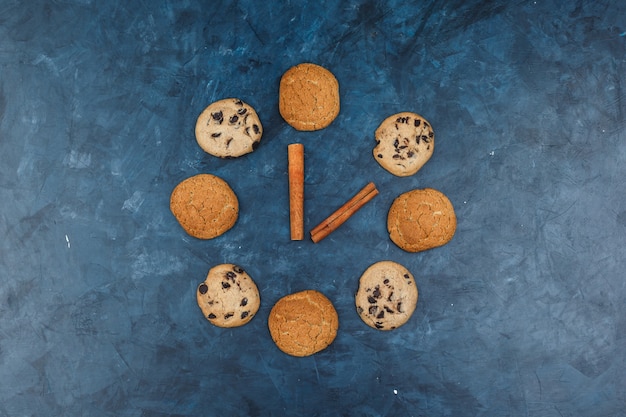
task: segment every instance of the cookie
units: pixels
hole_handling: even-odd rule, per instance
[[[310,63],[302,63],[287,70],[281,78],[279,88],[279,111],[284,120],[295,129],[301,131],[313,131],[325,128],[337,117],[340,109],[339,84],[334,75],[327,69],[318,65]]]
[[[272,339],[280,350],[287,354],[298,357],[309,356],[323,350],[333,342],[336,336],[338,328],[338,315],[331,301],[320,292],[313,290],[306,290],[285,296],[276,302],[269,314],[268,325]]]
[[[359,281],[359,286],[355,296],[356,310],[361,319],[369,326],[373,328],[386,331],[396,329],[407,322],[415,310],[418,298],[418,291],[414,277],[404,266],[392,261],[381,261],[372,265],[364,272]]]
[[[211,239],[221,235],[233,227],[238,217],[239,207],[237,197],[226,181],[214,175],[208,174],[199,174],[184,180],[175,187],[170,198],[170,209],[181,226],[189,235],[201,239]]]
[[[375,139],[377,143],[373,150],[374,158],[384,169],[393,174],[401,177],[413,175],[431,158],[434,150],[435,138],[432,126],[420,115],[409,112],[402,112],[386,118],[379,126],[375,132]]]
[[[242,326],[250,321],[258,311],[260,304],[260,296],[257,286],[250,276],[239,266],[232,264],[221,264],[210,269],[205,281],[199,284],[196,293],[197,302],[204,316],[215,326],[227,328]]]
[[[449,199],[442,192],[429,188],[424,189],[416,189],[402,194],[394,200],[388,212],[387,227],[390,238],[397,246],[408,252],[418,252],[441,246],[449,242],[455,233],[457,221],[453,206]]]
[[[211,103],[198,117],[195,128],[195,136],[200,147],[206,152],[214,156],[224,158],[235,158],[254,151],[258,146],[262,137],[263,129],[258,115],[251,106],[236,98],[228,98]]]

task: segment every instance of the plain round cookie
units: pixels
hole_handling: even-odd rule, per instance
[[[233,227],[238,217],[239,206],[237,197],[226,181],[212,174],[199,174],[184,180],[175,187],[170,197],[170,207],[171,211],[181,226],[189,235],[201,239],[211,239],[221,235]]]
[[[276,302],[269,314],[268,325],[272,339],[280,350],[287,354],[298,357],[310,356],[328,347],[334,340],[337,334],[338,326],[338,315],[331,301],[320,292],[313,290],[306,290],[285,296]]]
[[[449,199],[440,191],[430,188],[412,190],[402,194],[394,200],[388,212],[387,227],[390,238],[397,246],[408,252],[418,252],[441,246],[449,242],[455,233],[457,222],[453,206]]]
[[[227,328],[242,326],[250,321],[258,311],[260,304],[260,296],[256,284],[243,268],[234,264],[221,264],[210,269],[204,282],[200,283],[196,292],[197,302],[205,318],[215,326]]]
[[[372,265],[364,272],[359,281],[359,286],[355,296],[356,310],[361,319],[369,326],[376,329],[386,331],[395,329],[406,323],[410,318],[415,310],[418,298],[418,289],[413,275],[402,265],[392,261],[381,261]]]
[[[337,117],[340,107],[339,84],[334,75],[327,69],[318,65],[310,63],[302,63],[288,69],[281,78],[279,88],[279,111],[284,120],[296,130],[305,131],[313,131],[325,128]]]
[[[375,139],[377,143],[373,150],[374,158],[383,168],[394,175],[402,177],[412,175],[419,171],[431,157],[434,150],[435,138],[433,129],[429,122],[418,114],[410,112],[401,112],[388,117],[381,123],[375,132]]]
[[[214,156],[225,158],[235,158],[254,151],[259,145],[263,131],[262,125],[256,111],[249,105],[237,98],[228,98],[211,103],[198,117],[195,128],[195,136],[200,147],[206,152]]]

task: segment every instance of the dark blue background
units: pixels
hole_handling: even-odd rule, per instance
[[[186,1],[0,0],[0,416],[626,416],[626,259],[626,164],[626,3],[620,0],[572,1],[433,0],[411,4],[405,1]],[[308,358],[292,358],[277,350],[265,325],[271,305],[284,294],[310,288],[324,292],[334,302],[340,318],[339,336],[327,350]],[[456,208],[459,229],[448,246],[411,255],[391,244],[386,232],[386,212],[397,194],[420,187],[433,187],[447,194]],[[356,315],[353,298],[359,276],[370,264],[383,259],[398,261],[414,272],[420,292],[419,306],[408,324],[392,333],[369,329]],[[240,218],[231,232],[208,242],[185,235],[169,211],[169,192],[183,178],[206,171],[226,179],[240,198]],[[285,69],[304,61],[327,66],[339,79],[342,103],[339,117],[322,132],[296,132],[281,119],[278,110],[278,82]],[[255,107],[265,128],[260,148],[236,160],[221,160],[203,153],[193,138],[196,117],[211,101],[236,96]],[[263,299],[259,313],[247,326],[228,330],[210,326],[195,303],[195,289],[212,265],[225,262],[240,263],[257,282]],[[374,130],[385,117],[399,111],[417,111],[432,123],[437,138],[434,156],[420,172],[410,178],[396,178],[378,166],[371,154]],[[289,241],[287,144],[303,142],[306,152],[305,225],[307,232],[371,180],[381,194],[321,243]]]

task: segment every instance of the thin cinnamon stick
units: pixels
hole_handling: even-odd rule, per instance
[[[289,186],[290,218],[290,228],[291,240],[303,240],[304,236],[304,146],[298,143],[288,145],[288,164]]]
[[[310,231],[312,242],[317,243],[326,237],[340,226],[346,221],[368,202],[374,198],[378,193],[378,191],[373,183],[370,182],[364,187],[353,197],[327,218]]]

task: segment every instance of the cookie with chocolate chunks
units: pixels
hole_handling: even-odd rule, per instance
[[[359,316],[368,326],[379,330],[388,331],[398,328],[407,322],[416,308],[418,297],[418,289],[413,275],[402,265],[392,261],[381,261],[372,265],[364,272],[359,281],[359,286],[355,296],[356,309]]]
[[[256,314],[260,305],[260,296],[256,284],[244,269],[237,265],[228,263],[217,265],[210,269],[206,278],[197,288],[196,294],[197,302],[205,318],[215,326],[226,328],[239,327],[249,322]]]
[[[435,138],[433,129],[429,122],[418,114],[410,112],[401,112],[393,115],[385,119],[379,126],[375,132],[375,139],[377,144],[373,150],[374,158],[383,168],[394,175],[402,177],[413,175],[420,170],[431,157],[434,151]]]
[[[198,117],[195,128],[195,136],[200,147],[206,152],[214,156],[224,158],[235,158],[254,151],[259,145],[263,131],[262,125],[256,111],[248,104],[237,98],[228,98],[211,103]]]
[[[277,301],[270,312],[268,319],[268,325],[271,337],[279,349],[289,355],[299,357],[310,356],[327,348],[335,339],[338,329],[338,315],[331,301],[320,292],[313,290],[306,290],[287,295]]]

